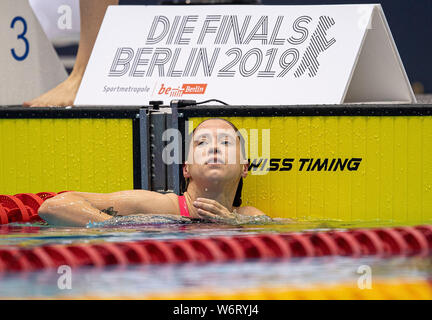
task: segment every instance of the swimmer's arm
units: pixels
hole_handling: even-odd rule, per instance
[[[130,190],[105,194],[77,192],[71,192],[63,193],[45,201],[38,210],[39,216],[50,224],[65,226],[84,226],[90,222],[101,222],[109,219],[115,216],[119,216],[156,213],[157,214],[176,214],[178,210],[175,205],[174,199],[172,195],[165,195],[154,192],[142,190]]]
[[[78,192],[69,192],[67,193],[63,193],[47,200],[41,205],[38,211],[39,216],[51,225],[74,227],[79,227],[84,226],[90,222],[101,222],[112,218],[109,214],[103,212],[97,208],[88,200],[86,196]]]

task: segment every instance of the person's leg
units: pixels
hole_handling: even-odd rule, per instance
[[[79,47],[73,70],[68,78],[56,87],[42,95],[30,101],[22,103],[25,106],[72,106],[83,76],[95,42],[102,21],[106,10],[109,5],[117,5],[120,0],[80,0],[80,7],[81,25]]]

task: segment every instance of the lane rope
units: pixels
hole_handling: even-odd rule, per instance
[[[241,236],[222,236],[203,238],[192,238],[172,240],[146,240],[130,242],[109,242],[93,244],[53,245],[46,245],[30,248],[24,248],[12,246],[0,246],[0,272],[22,272],[53,268],[63,265],[74,267],[86,266],[101,267],[113,265],[188,263],[201,263],[242,261],[246,259],[264,261],[275,259],[285,259],[305,257],[338,256],[358,257],[363,256],[376,256],[384,258],[394,256],[426,256],[432,254],[432,226],[424,225],[413,227],[354,229],[343,231],[330,231],[249,235]],[[12,196],[0,195],[0,222],[39,221],[37,211],[42,202],[57,194],[50,191],[36,194],[23,193]]]

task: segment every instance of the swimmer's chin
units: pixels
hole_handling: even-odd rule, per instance
[[[224,168],[225,165],[220,163],[208,163],[210,164],[206,164],[205,166],[210,169],[220,169]]]

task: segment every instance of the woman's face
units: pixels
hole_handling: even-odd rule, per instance
[[[233,127],[225,121],[218,119],[208,120],[200,124],[193,134],[193,139],[190,144],[188,159],[184,168],[184,172],[185,178],[191,178],[197,181],[203,179],[207,180],[211,179],[215,182],[222,181],[230,181],[237,182],[242,177],[246,177],[248,166],[242,156],[241,150],[240,141]]]

